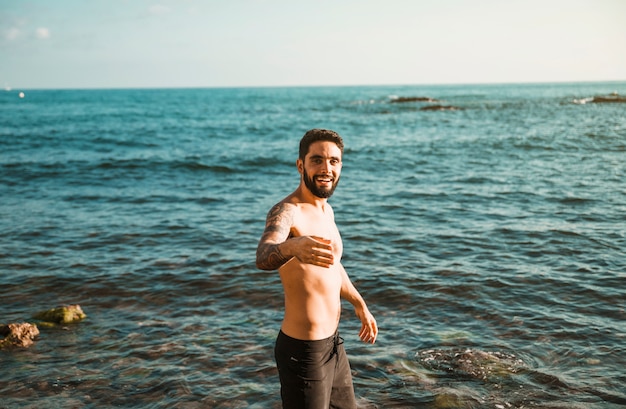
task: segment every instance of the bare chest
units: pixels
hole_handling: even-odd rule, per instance
[[[342,240],[338,229],[335,223],[332,212],[325,213],[320,211],[315,211],[305,208],[300,211],[296,218],[294,218],[294,223],[291,230],[291,235],[295,237],[300,236],[315,236],[332,241],[333,249],[333,253],[337,256],[341,256],[343,248]]]

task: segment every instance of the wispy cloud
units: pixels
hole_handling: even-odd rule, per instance
[[[36,29],[35,34],[38,39],[42,39],[44,40],[50,38],[50,33],[49,29],[44,27],[41,27]]]

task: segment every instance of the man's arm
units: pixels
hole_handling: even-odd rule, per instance
[[[263,270],[276,270],[295,256],[302,263],[311,264],[327,268],[333,264],[334,260],[332,249],[331,240],[315,236],[302,236],[289,238],[297,210],[295,205],[281,202],[274,206],[268,213],[265,230],[259,242],[256,255],[256,267]]]
[[[278,203],[268,212],[265,229],[263,234],[259,242],[256,254],[256,267],[263,270],[276,270],[292,257],[283,254],[280,249],[280,244],[285,242],[289,236],[290,230],[294,219],[295,206],[283,203]]]
[[[342,282],[340,295],[354,306],[356,315],[360,320],[362,324],[359,335],[360,339],[364,342],[374,343],[377,337],[378,331],[376,320],[370,312],[364,300],[349,278],[344,267],[340,263],[340,267],[342,276]]]

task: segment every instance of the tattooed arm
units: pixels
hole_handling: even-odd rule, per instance
[[[282,253],[280,247],[289,237],[291,228],[293,224],[294,214],[296,210],[295,205],[283,203],[278,203],[268,212],[265,229],[258,245],[256,256],[256,262],[257,268],[264,270],[273,270],[277,269],[289,260],[291,256]]]
[[[276,270],[295,256],[301,263],[310,264],[328,268],[334,263],[331,240],[315,236],[306,236],[290,237],[297,209],[293,204],[281,202],[274,206],[268,213],[264,232],[259,242],[256,255],[256,267],[263,270]]]

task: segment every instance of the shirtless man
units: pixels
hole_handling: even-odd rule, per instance
[[[377,325],[365,302],[352,283],[340,261],[343,249],[341,237],[335,224],[333,210],[327,202],[338,183],[342,166],[343,142],[337,132],[313,128],[303,136],[296,165],[301,177],[299,187],[269,211],[264,232],[258,246],[256,263],[258,268],[265,270],[278,269],[283,287],[285,311],[281,329],[276,341],[275,354],[281,385],[283,408],[353,408],[357,408],[349,365],[338,330],[342,298],[351,303],[362,324],[359,336],[363,342],[375,343],[378,332]]]

